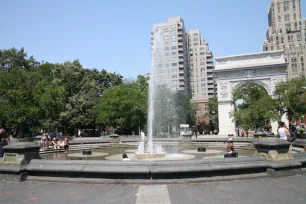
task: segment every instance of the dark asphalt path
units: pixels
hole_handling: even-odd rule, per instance
[[[62,204],[71,203],[75,204],[82,203],[94,204],[103,203],[107,204],[112,203],[121,204],[126,203],[130,204],[149,203],[155,203],[149,201],[155,201],[159,204],[161,199],[167,203],[177,204],[216,203],[220,203],[224,204],[229,203],[251,204],[266,203],[276,204],[285,203],[295,204],[297,203],[306,204],[306,175],[299,175],[290,177],[274,178],[265,178],[249,180],[242,180],[223,182],[214,182],[191,184],[146,185],[98,184],[57,183],[51,182],[40,182],[28,181],[19,183],[9,176],[0,175],[0,204],[15,203],[41,203]]]

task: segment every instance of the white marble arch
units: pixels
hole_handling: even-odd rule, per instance
[[[218,101],[219,123],[219,135],[235,134],[235,123],[230,114],[234,109],[234,102],[232,96],[233,91],[243,85],[251,82],[256,83],[264,87],[269,95],[273,96],[276,84],[281,81],[287,80],[287,64],[284,58],[283,51],[274,51],[270,52],[265,52],[249,54],[221,57],[216,58],[216,64],[215,73],[218,92]]]

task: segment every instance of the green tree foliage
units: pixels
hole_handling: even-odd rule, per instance
[[[276,87],[274,95],[275,95],[275,99],[277,104],[277,109],[280,113],[280,117],[285,113],[289,114],[288,115],[289,120],[297,120],[299,119],[306,114],[306,82],[305,77],[300,77],[302,78],[295,78],[285,82],[280,82]]]
[[[19,50],[13,48],[6,50],[0,50],[0,112],[1,116],[0,121],[2,127],[6,128],[9,133],[21,136],[26,132],[34,132],[42,128],[48,131],[63,131],[67,133],[75,133],[78,128],[95,128],[95,116],[91,110],[98,102],[103,94],[108,88],[118,85],[122,83],[122,76],[115,73],[109,73],[105,70],[99,71],[95,69],[84,69],[78,60],[61,64],[39,63],[32,57],[28,58],[23,49]]]
[[[218,101],[217,97],[212,97],[214,98],[210,98],[208,102],[208,109],[209,113],[208,114],[209,118],[209,122],[210,128],[211,131],[219,129],[218,128]]]
[[[192,106],[192,102],[191,104],[190,99],[187,94],[183,91],[177,91],[174,95],[173,97],[175,102],[175,109],[177,118],[176,122],[177,122],[176,126],[179,127],[180,124],[188,124],[191,126],[195,124],[195,120],[196,120],[194,112]]]
[[[156,94],[156,98],[152,99],[154,102],[154,121],[153,134],[156,136],[164,136],[168,135],[168,131],[173,134],[172,131],[172,127],[176,127],[176,130],[178,130],[181,124],[188,124],[192,126],[195,122],[195,118],[194,113],[192,109],[192,105],[188,96],[182,91],[178,91],[174,92],[169,89],[166,85],[157,85],[155,88]]]
[[[246,129],[252,127],[264,127],[270,123],[270,119],[277,119],[279,115],[275,111],[276,105],[275,101],[271,98],[263,87],[255,83],[248,83],[236,89],[233,93],[233,99],[236,103],[238,99],[243,102],[236,104],[235,109],[231,114],[239,125]]]
[[[142,92],[146,95],[147,95],[148,91],[148,84],[149,78],[147,77],[145,77],[141,75],[140,74],[137,78],[137,80],[131,84],[131,87]]]
[[[0,104],[1,122],[2,126],[17,135],[22,136],[25,128],[35,121],[37,114],[39,110],[35,101],[32,96],[34,85],[33,74],[23,69],[12,67],[14,68],[9,68],[9,71],[5,71],[0,74],[0,79],[1,83],[0,88],[1,106]]]
[[[121,133],[129,134],[133,131],[137,132],[139,125],[142,129],[146,122],[147,98],[144,93],[134,88],[130,85],[124,84],[123,84],[109,88],[103,95],[97,105],[93,109],[93,111],[96,116],[96,122],[101,125],[105,126],[114,127]]]

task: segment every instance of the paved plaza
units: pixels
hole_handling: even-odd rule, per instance
[[[240,180],[224,182],[214,182],[191,184],[146,185],[98,184],[57,183],[51,182],[26,181],[21,183],[16,182],[11,176],[0,175],[0,204],[15,203],[71,203],[75,204],[80,203],[96,204],[100,203],[131,204],[161,203],[184,204],[190,203],[194,204],[199,203],[238,203],[242,204],[253,203],[273,203],[277,204],[284,203],[289,203],[293,204],[297,203],[306,204],[306,175],[299,175],[290,177],[272,178],[266,178],[247,180]]]

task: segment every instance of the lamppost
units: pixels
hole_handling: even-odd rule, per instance
[[[170,126],[169,122],[170,122],[168,118],[168,139],[170,136]],[[171,100],[170,98],[168,99],[167,100],[167,105],[168,109],[167,107],[168,111],[170,107],[169,108]]]
[[[139,119],[139,137],[140,135],[140,117]]]

